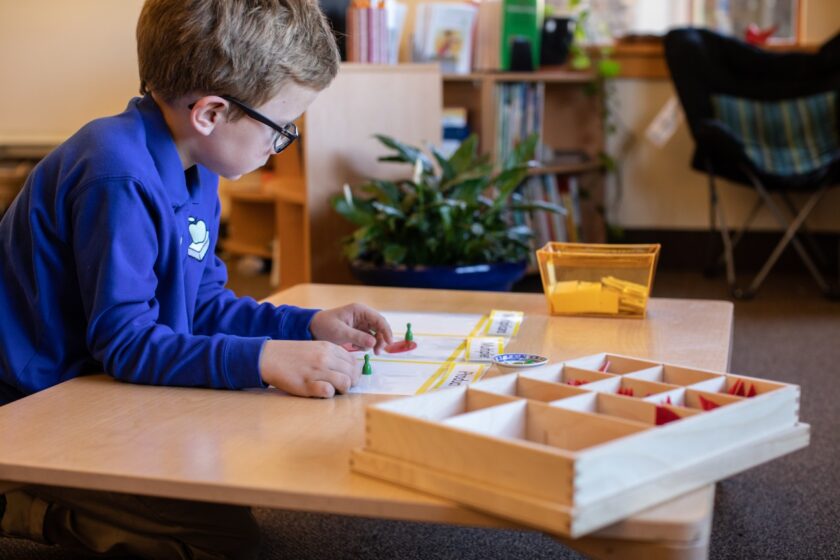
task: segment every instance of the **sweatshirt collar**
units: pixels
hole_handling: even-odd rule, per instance
[[[182,207],[189,200],[190,196],[183,167],[173,138],[160,109],[151,96],[147,94],[135,102],[146,131],[146,144],[160,178],[163,188],[167,194],[174,208]]]

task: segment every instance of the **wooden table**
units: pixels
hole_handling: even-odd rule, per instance
[[[452,503],[350,472],[348,465],[350,450],[363,444],[365,406],[389,397],[368,395],[347,395],[326,401],[285,396],[274,390],[234,391],[127,385],[99,375],[75,379],[0,408],[0,481],[67,486],[268,507],[431,522],[512,527],[509,522],[463,508]],[[485,313],[493,308],[522,310],[527,318],[508,348],[512,351],[534,351],[556,361],[606,351],[667,361],[714,370],[728,369],[734,309],[729,302],[652,299],[647,320],[551,317],[542,295],[397,289],[305,284],[277,294],[269,301],[312,307],[331,307],[358,300],[383,310]],[[592,557],[701,558],[707,556],[714,488],[710,486],[638,515],[583,539],[562,541]]]

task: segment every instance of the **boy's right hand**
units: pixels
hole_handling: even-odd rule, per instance
[[[361,374],[361,368],[351,354],[336,344],[324,341],[281,341],[269,340],[264,344],[259,361],[259,369],[261,377],[264,382],[293,395],[309,397],[332,398],[336,392],[346,393],[353,383],[357,382]]]

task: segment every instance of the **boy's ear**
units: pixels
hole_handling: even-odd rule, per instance
[[[230,108],[227,100],[217,96],[204,96],[194,103],[190,113],[190,123],[196,131],[205,136],[209,136],[220,122],[226,119]]]

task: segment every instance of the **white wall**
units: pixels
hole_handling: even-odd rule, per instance
[[[143,0],[0,0],[0,128],[0,142],[61,141],[91,119],[120,112],[132,96],[137,95],[139,84],[136,59],[135,27]]]

